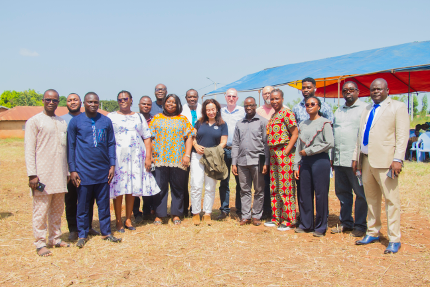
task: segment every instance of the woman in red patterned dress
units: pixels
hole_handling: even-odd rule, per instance
[[[270,150],[270,187],[272,214],[272,221],[264,223],[267,227],[276,227],[281,231],[285,231],[294,228],[296,217],[295,181],[293,179],[294,146],[298,137],[298,132],[297,125],[294,113],[288,108],[283,106],[283,92],[279,89],[275,89],[271,92],[270,99],[271,104],[275,112],[267,125],[267,139]]]

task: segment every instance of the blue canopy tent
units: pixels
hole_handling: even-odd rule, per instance
[[[301,90],[301,79],[312,76],[317,82],[317,96],[331,98],[340,97],[340,86],[342,81],[349,80],[356,81],[360,88],[360,97],[369,96],[369,85],[375,79],[381,77],[387,80],[390,90],[390,94],[430,91],[430,41],[423,41],[358,52],[341,56],[269,68],[246,76],[234,82],[206,94],[207,96],[225,93],[230,88],[234,88],[240,92],[258,91],[267,86],[279,86],[288,85]]]

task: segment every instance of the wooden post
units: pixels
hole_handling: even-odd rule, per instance
[[[326,78],[324,78],[324,103],[326,100]]]

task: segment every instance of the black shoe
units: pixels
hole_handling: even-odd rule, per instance
[[[86,239],[84,238],[79,238],[78,242],[77,242],[76,246],[80,248],[83,248],[86,243]]]
[[[296,227],[298,228],[295,228],[295,233],[308,233],[312,231],[301,229],[300,227]]]
[[[226,219],[228,216],[228,214],[222,211],[221,211],[220,215],[215,219],[219,221]]]
[[[366,234],[366,232],[361,230],[354,229],[351,233],[351,236],[356,237],[364,237]]]
[[[331,233],[334,234],[348,232],[354,231],[353,230],[352,228],[345,227],[343,226],[339,226],[339,227],[331,229]],[[364,235],[360,236],[361,237]]]

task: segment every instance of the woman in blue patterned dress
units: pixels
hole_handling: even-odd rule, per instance
[[[110,196],[113,200],[116,219],[116,229],[120,232],[125,232],[124,227],[130,230],[136,230],[132,225],[131,217],[135,196],[151,196],[161,192],[153,176],[150,171],[151,167],[151,134],[146,121],[142,115],[131,111],[132,97],[130,93],[126,91],[121,91],[118,95],[117,99],[120,108],[119,111],[108,114],[113,124],[115,134],[116,146],[116,161],[114,177],[110,185]],[[126,219],[123,224],[121,217],[123,195],[125,195],[126,209]]]

